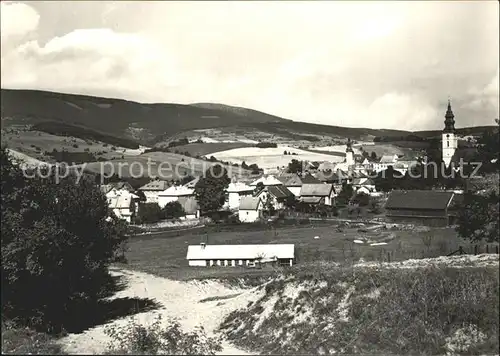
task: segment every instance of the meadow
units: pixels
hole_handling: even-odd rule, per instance
[[[303,225],[275,227],[258,225],[215,226],[210,226],[186,232],[179,236],[167,232],[149,236],[145,235],[132,237],[129,242],[129,249],[126,255],[128,262],[127,268],[138,270],[173,279],[184,280],[195,278],[223,278],[240,277],[273,273],[274,269],[265,267],[261,269],[231,268],[213,267],[209,268],[189,267],[186,258],[187,246],[204,242],[211,244],[265,244],[272,243],[295,244],[295,251],[298,269],[312,267],[319,262],[334,262],[342,264],[356,262],[361,258],[365,260],[394,261],[412,258],[420,258],[441,256],[457,250],[461,245],[469,252],[473,253],[473,244],[459,238],[453,228],[433,228],[429,232],[422,229],[402,230],[385,229],[363,232],[370,229],[355,227],[337,228],[336,223],[329,221],[318,221],[311,224]],[[370,246],[370,243],[385,242],[385,245]],[[367,243],[355,243],[354,240],[363,240]]]
[[[251,147],[255,144],[251,144],[242,142],[228,142],[206,143],[198,143],[190,143],[186,145],[172,147],[169,149],[173,152],[177,151],[181,153],[188,152],[192,156],[200,156],[209,155],[213,153],[237,148]]]
[[[212,155],[219,160],[240,164],[244,161],[247,165],[255,164],[264,169],[275,169],[278,167],[286,167],[292,159],[303,161],[323,161],[340,162],[344,160],[343,156],[312,152],[288,146],[279,146],[275,148],[262,148],[254,147],[240,148],[211,153]],[[284,150],[292,154],[285,155]]]
[[[77,152],[87,152],[107,160],[114,159],[119,159],[123,157],[135,154],[137,150],[132,150],[123,148],[100,142],[71,137],[59,136],[37,131],[23,130],[17,131],[2,131],[2,142],[12,149],[28,155],[34,158],[49,162],[53,161],[50,156],[45,154],[45,152],[52,152],[54,149],[58,151]]]
[[[158,177],[165,180],[179,179],[187,175],[196,176],[202,175],[205,171],[217,163],[210,162],[169,152],[151,152],[138,155],[126,157],[122,159],[113,160],[105,162],[90,162],[85,165],[85,170],[90,172],[109,175],[112,170],[116,174],[120,173],[122,177],[139,176],[143,176],[151,178]],[[234,175],[238,176],[247,174],[249,172],[236,167],[226,167],[230,176]]]

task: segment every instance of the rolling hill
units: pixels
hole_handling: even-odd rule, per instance
[[[2,128],[11,126],[34,125],[45,128],[46,132],[56,134],[61,131],[60,136],[78,132],[96,138],[114,141],[121,139],[129,140],[123,146],[131,147],[140,144],[149,146],[204,129],[220,129],[226,134],[245,136],[254,133],[252,139],[265,140],[285,140],[301,142],[319,142],[333,139],[344,140],[348,137],[357,140],[371,141],[375,137],[402,137],[412,134],[427,137],[439,135],[441,131],[424,131],[412,133],[408,131],[332,126],[293,121],[251,109],[213,103],[197,103],[188,105],[168,103],[146,104],[124,100],[36,90],[1,89],[1,102]],[[482,132],[488,127],[463,128],[458,131],[473,135]]]

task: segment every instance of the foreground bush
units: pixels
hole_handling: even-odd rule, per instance
[[[61,346],[57,344],[54,338],[44,333],[37,332],[31,329],[25,328],[15,328],[2,324],[1,337],[2,344],[1,351],[2,354],[24,355],[33,354],[48,355],[63,354]]]
[[[123,223],[114,218],[108,219],[108,205],[104,196],[91,178],[81,177],[80,181],[74,176],[67,177],[56,183],[54,172],[41,172],[45,175],[35,174],[30,178],[24,175],[20,168],[12,163],[6,151],[2,149],[0,153],[1,165],[1,183],[2,303],[2,313],[4,318],[41,330],[57,333],[66,326],[76,322],[74,313],[85,306],[96,302],[112,288],[111,279],[107,268],[116,255],[116,251],[125,239],[125,231]]]
[[[156,354],[179,355],[213,355],[222,350],[221,341],[216,338],[207,337],[203,328],[199,327],[191,332],[183,332],[180,325],[176,320],[169,320],[167,326],[162,320],[161,315],[158,315],[153,323],[149,326],[143,326],[139,324],[134,320],[123,326],[111,325],[104,332],[113,339],[109,346],[109,354]]]

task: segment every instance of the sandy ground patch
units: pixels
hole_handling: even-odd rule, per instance
[[[220,283],[212,281],[202,282],[198,281],[182,282],[154,276],[146,273],[124,270],[113,269],[111,274],[126,276],[128,287],[109,299],[129,297],[146,298],[154,299],[162,305],[161,309],[154,310],[115,320],[108,324],[96,326],[79,334],[71,334],[60,340],[66,353],[73,354],[99,354],[105,350],[110,340],[104,333],[105,326],[112,324],[121,325],[134,318],[144,325],[152,323],[156,315],[160,314],[164,318],[177,318],[185,330],[191,330],[198,325],[203,326],[209,335],[213,335],[216,329],[225,316],[236,309],[245,308],[250,301],[254,301],[261,297],[263,292],[256,288],[248,289],[229,288]],[[233,346],[224,340],[221,355],[247,355],[248,353]],[[242,293],[235,297],[227,299],[200,303],[200,300],[210,297],[234,295],[238,293]]]

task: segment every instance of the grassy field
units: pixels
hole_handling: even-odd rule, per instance
[[[23,130],[10,131],[4,130],[1,137],[2,143],[7,145],[11,149],[15,150],[41,160],[51,162],[51,157],[45,154],[46,151],[51,152],[54,148],[58,151],[64,150],[68,152],[82,152],[86,151],[104,159],[120,159],[123,157],[128,156],[128,152],[134,150],[127,150],[124,148],[114,146],[100,142],[71,137],[59,136],[37,131]]]
[[[86,164],[85,169],[90,172],[108,174],[113,170],[117,175],[119,171],[122,177],[128,177],[133,176],[160,177],[165,180],[178,179],[186,175],[197,176],[202,174],[208,169],[217,163],[210,162],[169,152],[151,152],[139,155],[122,159],[103,162],[92,162]],[[226,167],[230,176],[234,175],[238,176],[250,173],[237,167]]]
[[[325,161],[340,162],[345,158],[342,156],[334,155],[302,150],[288,146],[281,146],[274,148],[263,148],[253,147],[232,149],[213,153],[214,157],[220,160],[241,164],[243,161],[249,164],[255,164],[264,169],[275,169],[278,167],[286,167],[293,159],[305,161]],[[287,154],[285,156],[284,151],[293,153],[293,155]]]
[[[182,153],[189,152],[191,156],[201,156],[208,155],[212,153],[217,152],[238,148],[251,147],[255,145],[241,142],[221,142],[219,143],[191,143],[187,145],[183,145],[169,148],[173,153],[177,150]]]
[[[209,244],[241,244],[294,243],[296,248],[297,268],[322,261],[344,263],[349,263],[360,259],[371,260],[400,260],[411,258],[433,257],[447,254],[458,249],[459,244],[466,247],[472,252],[471,244],[458,238],[456,232],[452,228],[435,229],[425,232],[415,230],[407,231],[384,230],[360,233],[359,228],[347,228],[339,232],[332,223],[319,222],[312,225],[303,225],[278,228],[277,229],[252,227],[255,231],[248,230],[244,225],[225,229],[230,231],[218,231],[210,227],[190,231],[180,236],[173,236],[169,233],[132,237],[129,242],[129,250],[126,256],[128,260],[128,267],[166,277],[183,280],[194,278],[225,278],[259,274],[265,275],[274,270],[237,268],[205,268],[189,267],[186,259],[187,245],[198,244],[206,239]],[[355,239],[366,239],[372,242],[387,241],[386,245],[372,246],[354,243]]]

